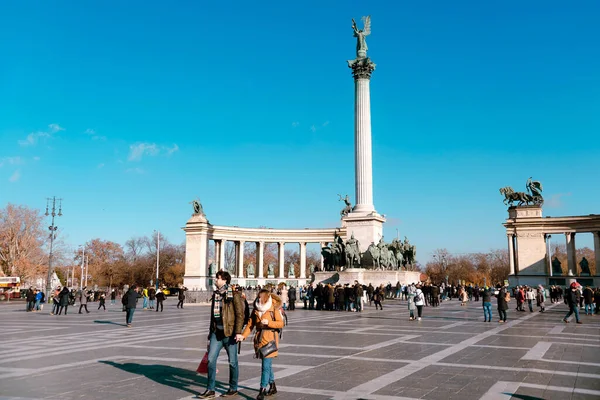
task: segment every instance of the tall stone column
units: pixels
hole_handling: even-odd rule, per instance
[[[264,242],[256,242],[257,246],[257,258],[256,256],[257,266],[256,266],[258,273],[258,278],[264,278],[264,270],[263,272],[264,264]]]
[[[565,232],[566,240],[567,255],[568,269],[568,275],[573,276],[577,275],[576,251],[575,240],[575,232]]]
[[[547,234],[545,235],[546,255],[546,259],[547,275],[551,277],[553,276],[552,264],[551,260],[550,247],[550,241],[551,235]]]
[[[595,259],[595,269],[596,267],[595,274],[596,276],[600,275],[600,232],[593,232],[594,243]]]
[[[353,213],[361,213],[368,214],[375,210],[373,202],[372,156],[371,129],[370,96],[370,80],[372,72],[375,70],[375,65],[368,57],[348,61],[349,67],[352,69],[355,83],[355,194],[356,204],[353,209]]]
[[[284,250],[285,242],[279,242],[279,254],[278,252],[279,260],[279,277],[280,279],[284,279],[284,272],[285,268],[284,263]]]
[[[305,279],[306,277],[306,247],[307,243],[305,242],[300,242],[300,279]]]
[[[508,243],[509,259],[509,275],[515,275],[515,262],[514,241],[514,235],[512,234],[507,234]]]
[[[244,267],[243,263],[244,259],[244,249],[245,243],[244,241],[241,241],[237,242],[238,249],[237,254],[237,277],[239,278],[243,278],[244,276]]]
[[[226,241],[222,239],[221,241],[220,239],[219,252],[219,259],[218,270],[225,270],[225,253]]]
[[[324,271],[324,259],[322,251],[323,247],[325,247],[325,243],[323,242],[321,242],[319,243],[320,247],[320,264],[319,271]]]

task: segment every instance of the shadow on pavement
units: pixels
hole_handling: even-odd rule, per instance
[[[533,396],[516,394],[504,392],[503,394],[507,395],[508,396],[513,396],[509,398],[511,398],[525,400],[544,400],[544,399],[537,397]]]
[[[203,393],[207,384],[207,380],[206,376],[200,375],[194,371],[165,365],[149,365],[133,363],[124,363],[122,364],[110,361],[98,361],[101,363],[106,364],[127,372],[141,375],[160,384],[175,388],[189,393],[195,395]],[[216,390],[220,392],[225,392],[229,389],[228,384],[216,381]],[[245,398],[250,399],[255,398],[239,393],[237,398]],[[200,392],[191,388],[194,386],[201,386]]]
[[[100,324],[111,324],[119,326],[126,326],[126,324],[118,323],[112,321],[102,320],[95,320],[92,322]]]

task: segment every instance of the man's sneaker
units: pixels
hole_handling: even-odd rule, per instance
[[[418,321],[421,321],[421,317],[418,317]]]
[[[127,324],[127,327],[130,328],[133,326],[131,324]]]
[[[578,324],[582,324],[582,322],[580,321],[575,322]]]
[[[215,391],[211,391],[207,390],[205,392],[196,396],[196,398],[201,399],[212,399],[216,398]]]
[[[231,390],[231,389],[226,392],[220,395],[222,396],[219,397],[230,397],[235,396],[239,393],[238,392],[237,390]]]

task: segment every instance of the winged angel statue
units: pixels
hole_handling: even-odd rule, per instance
[[[363,26],[363,30],[358,30],[356,22],[353,18],[352,21],[352,27],[354,31],[354,35],[357,39],[357,49],[356,47],[357,54],[357,58],[367,58],[366,54],[368,49],[366,41],[366,36],[370,35],[371,31],[371,23],[370,16],[362,16]]]

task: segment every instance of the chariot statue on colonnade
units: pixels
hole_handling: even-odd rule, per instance
[[[526,188],[527,192],[515,192],[512,187],[508,186],[504,187],[499,190],[501,194],[505,196],[504,204],[512,207],[516,201],[518,206],[529,205],[536,205],[541,206],[544,202],[542,194],[543,188],[541,182],[532,180],[531,176],[526,183]]]

